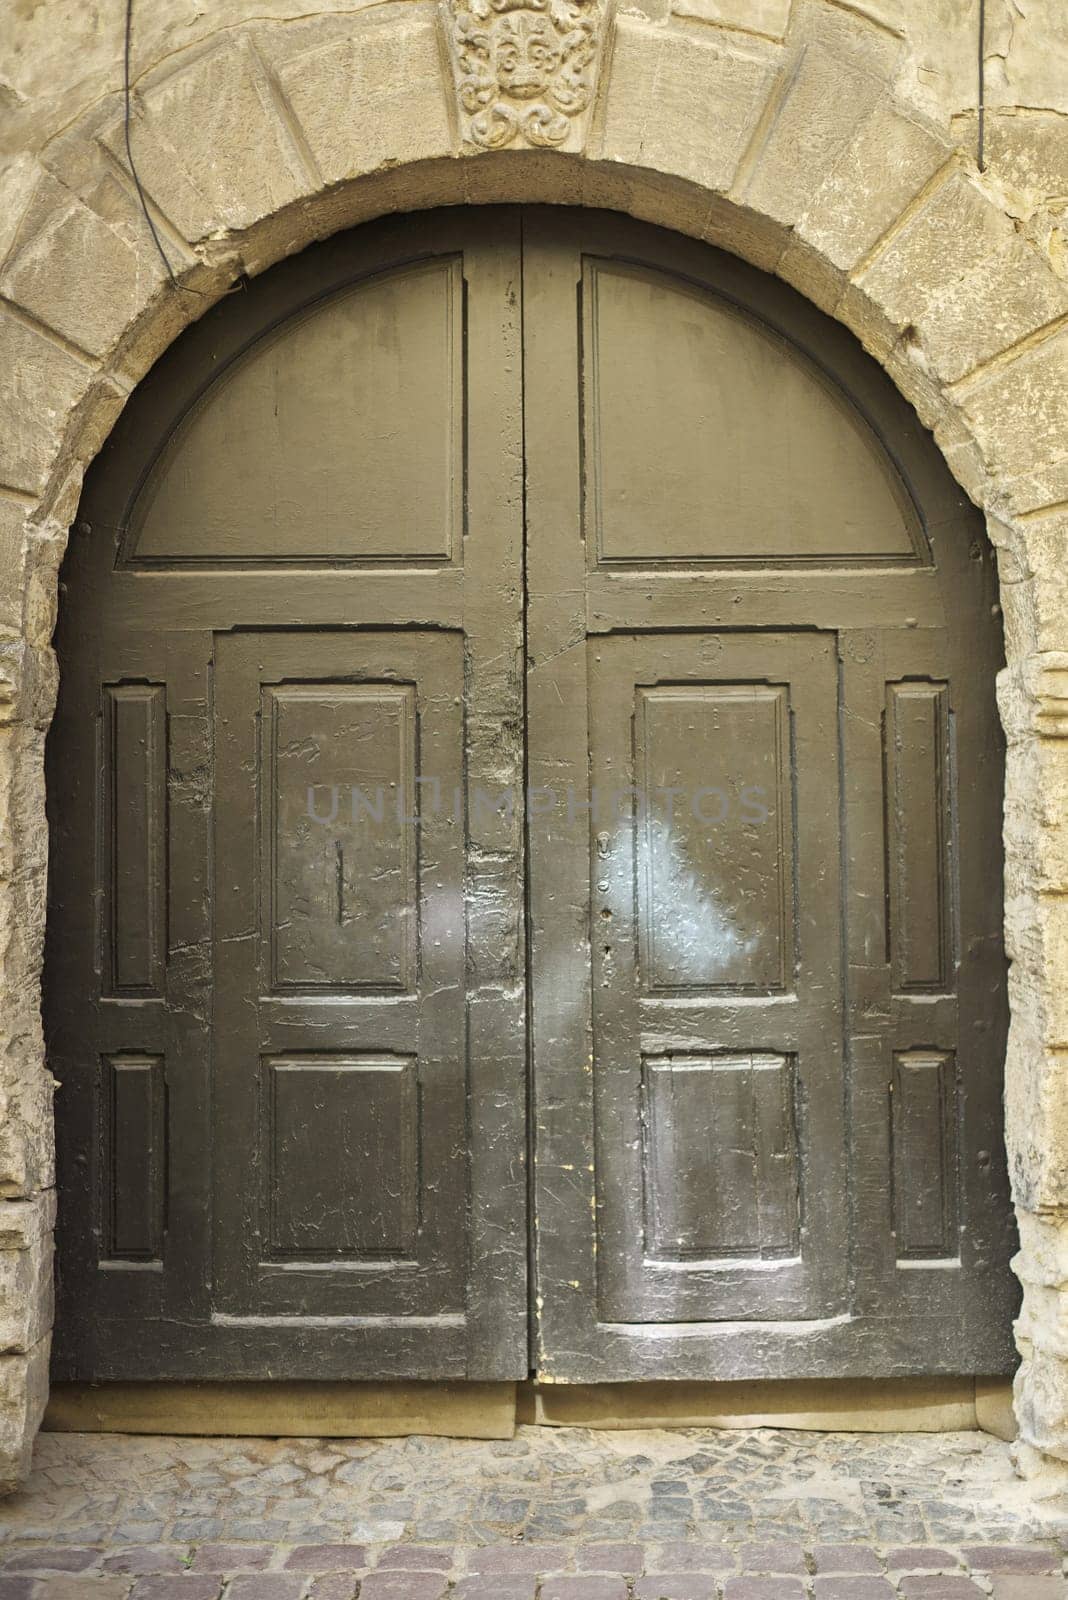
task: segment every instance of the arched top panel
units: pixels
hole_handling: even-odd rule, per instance
[[[486,222],[471,208],[373,224],[311,247],[225,298],[183,333],[142,383],[93,468],[83,506],[84,518],[113,537],[94,546],[106,566],[129,572],[309,568],[461,567],[469,450],[491,448],[485,425],[471,435],[466,246]],[[581,392],[581,460],[587,561],[605,571],[723,568],[929,568],[943,559],[928,534],[960,497],[915,415],[853,338],[784,284],[721,252],[601,212],[572,221],[581,236],[576,308],[581,334],[578,370],[560,371],[560,382]]]
[[[135,500],[121,563],[134,566],[339,562],[451,563],[460,537],[462,494],[462,279],[459,257],[445,256],[374,275],[305,308],[253,341],[212,378],[175,428]]]
[[[866,562],[915,563],[924,551],[918,523],[895,468],[863,415],[826,373],[784,337],[728,298],[652,266],[586,256],[583,273],[586,515],[598,565]]]

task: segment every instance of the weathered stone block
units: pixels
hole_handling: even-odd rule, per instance
[[[1015,888],[1033,893],[1060,895],[1068,889],[1068,739],[1032,739],[1014,744],[1009,751],[1005,803],[1006,873]]]
[[[1016,983],[1014,997],[1018,1002],[1010,1029],[1005,1082],[1006,1134],[1013,1191],[1016,1203],[1034,1212],[1068,1206],[1068,1138],[1064,1133],[1068,1111],[1068,1052],[1049,1049],[1042,1043],[1040,1022],[1022,1014],[1026,1003]]]
[[[916,119],[905,116],[889,96],[883,96],[811,195],[806,213],[798,220],[798,235],[836,266],[850,269],[878,242],[905,208],[949,158],[953,146],[945,137]]]
[[[1036,1213],[1021,1207],[1017,1213],[1020,1242],[1020,1251],[1014,1263],[1014,1269],[1027,1276],[1029,1282],[1053,1287],[1068,1286],[1068,1212],[1057,1212]]]
[[[50,1332],[53,1314],[52,1235],[55,1219],[55,1193],[51,1190],[28,1199],[0,1201],[0,1351],[27,1351]]]
[[[210,198],[180,163],[164,129],[156,127],[147,117],[139,95],[135,93],[131,102],[130,143],[137,174],[148,198],[166,220],[164,247],[176,273],[183,263],[180,248],[170,237],[171,229],[187,241],[199,241],[222,224]],[[132,224],[141,233],[148,233],[130,170],[121,100],[116,97],[103,105],[93,129],[102,164],[105,150],[113,163],[126,174],[127,195],[132,213]],[[59,172],[96,209],[103,210],[99,191],[103,181],[102,165],[90,161],[83,133],[79,139],[57,141],[44,152],[50,170]]]
[[[1062,464],[1068,440],[1068,330],[1061,331],[960,391],[959,403],[983,451],[989,472],[1009,477],[1028,476],[1036,496],[1042,494],[1045,469]],[[1054,502],[1055,493],[1047,482],[1043,504]]]
[[[324,23],[324,42],[277,60],[276,75],[324,181],[332,184],[382,166],[449,154],[452,142],[445,98],[445,85],[433,6],[419,3],[379,7],[340,30]],[[269,32],[263,36],[263,50],[269,61],[279,41]]]
[[[709,30],[708,34],[665,28],[622,14],[617,22],[605,108],[603,138],[593,150],[609,160],[629,162],[685,177],[712,191],[727,191],[772,87],[782,53],[773,45]]]
[[[1008,217],[982,191],[975,180],[956,170],[932,191],[924,203],[892,237],[858,278],[869,294],[883,306],[888,316],[901,323],[919,324],[927,309],[949,285],[956,284],[993,254],[1006,249],[1016,236]]]
[[[984,147],[989,169],[1003,182],[1039,203],[1049,197],[1068,195],[1068,142],[1064,130],[1063,113],[1016,107],[999,113],[988,107],[985,123]]]
[[[46,1337],[38,1341],[28,1352],[0,1355],[0,1493],[10,1492],[25,1478],[29,1471],[33,1442],[42,1417],[47,1399],[50,1339]]]
[[[1068,282],[1056,276],[1031,243],[1015,237],[1003,249],[957,281],[937,292],[917,325],[934,369],[948,382],[955,382],[1068,311]]]
[[[1015,532],[1015,550],[1030,580],[1031,600],[1034,618],[1034,639],[1031,647],[1034,652],[1068,651],[1068,513],[1022,523]],[[1068,796],[1068,786],[1061,793]]]
[[[166,277],[146,227],[141,250],[134,249],[94,212],[72,199],[69,193],[49,179],[56,205],[47,219],[14,248],[0,278],[0,292],[81,349],[103,357],[143,310]]]
[[[33,493],[43,489],[63,447],[63,434],[78,403],[84,398],[92,381],[92,369],[34,329],[0,311],[0,485]]]
[[[214,216],[223,227],[242,228],[294,201],[309,190],[310,182],[283,128],[265,75],[249,50],[228,41],[190,59],[186,53],[146,84],[141,93],[146,120],[161,142],[169,147],[173,162],[186,181],[203,193]],[[156,197],[165,212],[172,201],[165,184]]]
[[[27,559],[27,507],[18,501],[0,499],[0,639],[20,637],[22,631]]]
[[[792,227],[810,208],[815,187],[855,137],[858,127],[874,107],[882,92],[881,82],[862,67],[848,62],[819,43],[807,44],[787,77],[783,98],[749,175],[739,184],[739,194],[750,207]]]
[[[5,263],[45,174],[36,158],[27,151],[23,151],[0,168],[0,263]]]

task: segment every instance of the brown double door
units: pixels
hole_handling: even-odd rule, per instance
[[[85,1377],[550,1377],[575,1380],[1003,1371],[1010,1361],[1010,1229],[998,1116],[1004,1017],[999,839],[1001,753],[992,696],[999,649],[992,572],[973,517],[912,415],[846,335],[786,289],[728,257],[616,217],[499,208],[392,221],[326,243],[223,302],[181,338],[136,394],[89,480],[65,575],[59,711],[49,750],[53,833],[47,1016],[62,1161],[59,1375]]]

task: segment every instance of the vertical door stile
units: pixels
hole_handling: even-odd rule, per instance
[[[533,1226],[537,1261],[534,1366],[549,1378],[562,1352],[589,1345],[596,1288],[593,1122],[593,1050],[590,999],[589,756],[585,568],[581,515],[578,410],[579,341],[577,320],[580,265],[577,252],[541,212],[524,217],[524,356],[528,610],[527,630],[528,850],[535,1186]]]

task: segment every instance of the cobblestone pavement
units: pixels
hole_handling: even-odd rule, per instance
[[[1036,1501],[1013,1475],[1006,1446],[981,1432],[931,1435],[821,1435],[792,1431],[601,1432],[522,1428],[513,1441],[489,1443],[423,1438],[377,1441],[286,1441],[43,1435],[29,1487],[0,1506],[0,1600],[686,1600],[960,1600],[991,1593],[998,1600],[1067,1600],[1068,1504]]]

